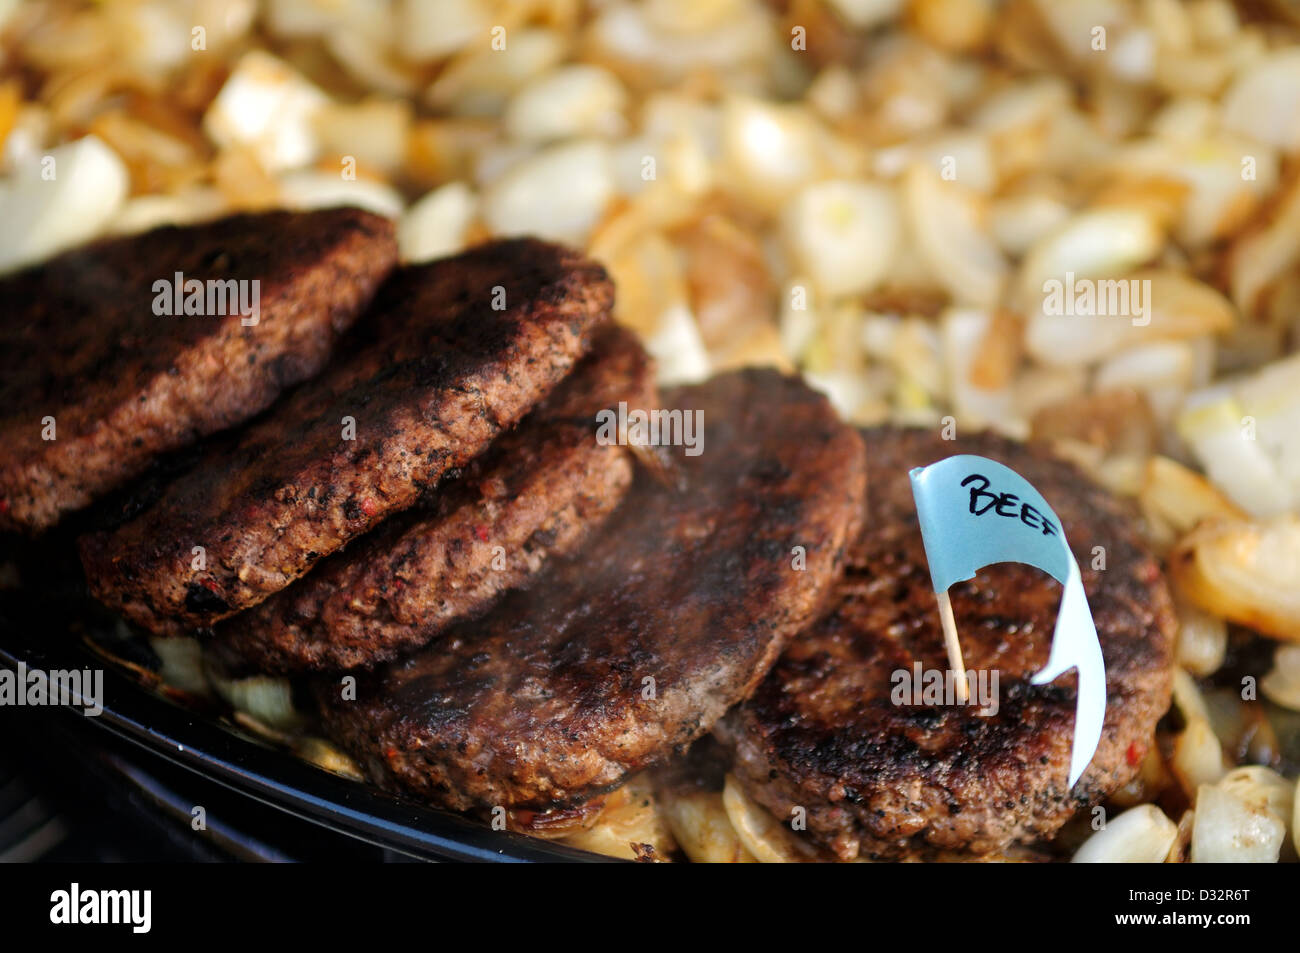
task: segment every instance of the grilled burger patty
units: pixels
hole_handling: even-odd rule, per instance
[[[594,430],[597,413],[625,401],[630,407],[648,409],[657,406],[651,362],[633,333],[611,325],[597,333],[590,353],[564,382],[515,429],[499,438],[487,453],[471,462],[458,480],[438,485],[433,504],[400,514],[345,551],[329,558],[298,583],[217,628],[216,651],[265,672],[342,669],[388,661],[401,651],[423,645],[454,620],[480,613],[502,594],[538,572],[549,556],[573,551],[592,528],[608,517],[632,485],[633,465],[625,447],[597,442]]]
[[[112,531],[90,534],[79,541],[91,593],[137,625],[161,634],[210,625],[283,589],[315,563],[396,512],[406,509],[444,474],[476,457],[498,433],[512,426],[562,379],[588,347],[591,331],[608,317],[613,288],[601,267],[563,248],[530,239],[493,242],[452,258],[400,270],[384,286],[353,338],[343,343],[345,357],[225,445],[211,449],[193,470],[171,483],[150,508]]]
[[[709,729],[728,707],[748,695],[789,638],[813,620],[839,571],[842,552],[862,511],[866,464],[860,437],[840,420],[825,399],[798,381],[771,371],[749,370],[665,394],[665,408],[703,411],[704,441],[697,457],[673,448],[681,486],[668,486],[642,473],[622,506],[579,556],[554,561],[525,589],[510,594],[481,620],[453,627],[420,653],[358,679],[354,701],[331,679],[318,686],[327,732],[360,760],[375,779],[451,809],[484,811],[498,805],[524,812],[572,804],[619,783],[626,773],[662,759]]]
[[[205,225],[160,228],[145,234],[96,242],[0,280],[5,313],[0,330],[0,528],[39,532],[144,470],[154,457],[249,418],[264,409],[287,387],[316,374],[326,362],[339,332],[348,327],[397,260],[392,222],[369,213],[345,208],[311,212],[237,215]],[[228,313],[172,314],[176,275],[204,283],[203,308]],[[258,323],[244,326],[231,282],[258,282]],[[153,287],[159,280],[169,283],[161,298]],[[208,280],[222,293],[208,300]],[[252,285],[247,283],[244,301],[252,303]]]
[[[985,853],[1052,834],[1075,812],[1133,779],[1152,741],[1154,726],[1170,703],[1174,613],[1158,565],[1137,539],[1130,513],[1070,465],[1031,448],[987,434],[946,442],[930,432],[884,428],[863,432],[872,467],[866,527],[851,549],[833,612],[796,638],[751,699],[727,716],[715,732],[734,752],[733,772],[750,796],[785,821],[797,806],[807,810],[807,836],[841,858],[905,856],[931,848]],[[1057,511],[1081,570],[1107,667],[1108,708],[1103,735],[1092,763],[1072,791],[1066,788],[1075,709],[1074,673],[1042,687],[1028,681],[1047,661],[1062,587],[1044,572],[1021,564],[997,564],[949,590],[967,668],[1000,672],[1000,710],[982,718],[973,706],[912,706],[891,704],[891,673],[919,662],[927,669],[947,669],[942,633],[910,487],[908,470],[960,453],[980,454],[1004,463],[1032,482]],[[1105,570],[1093,569],[1095,547],[1104,547]]]

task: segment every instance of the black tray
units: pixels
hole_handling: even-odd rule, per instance
[[[29,612],[0,612],[0,665],[16,670],[20,661],[30,670],[103,670],[103,713],[91,718],[72,708],[58,714],[93,724],[227,788],[322,827],[412,858],[443,861],[529,862],[597,862],[610,860],[581,850],[511,832],[495,831],[479,822],[392,796],[373,786],[331,774],[280,750],[159,695],[95,652],[68,626],[62,613],[49,611],[51,603],[37,595]],[[22,594],[9,591],[5,601],[12,607]]]

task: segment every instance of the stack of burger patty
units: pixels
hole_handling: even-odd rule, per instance
[[[1158,566],[1133,535],[1128,514],[1069,465],[1013,443],[980,436],[952,444],[913,430],[855,431],[797,377],[744,369],[656,394],[652,364],[634,337],[609,322],[614,291],[603,269],[570,250],[528,239],[494,242],[434,263],[398,268],[390,223],[348,209],[248,216],[93,245],[5,279],[4,362],[15,375],[0,466],[0,522],[34,533],[142,474],[158,456],[198,442],[190,462],[78,541],[90,592],[136,627],[158,636],[199,634],[229,670],[301,676],[310,681],[326,731],[380,784],[455,811],[506,815],[515,829],[545,830],[548,818],[589,816],[630,773],[666,762],[709,733],[721,741],[737,784],[781,821],[804,807],[810,857],[908,857],[932,848],[983,853],[1054,833],[1073,812],[1132,780],[1168,701],[1172,617]],[[960,452],[984,453],[1020,470],[1052,500],[1083,567],[1093,546],[1107,546],[1110,569],[1084,573],[1108,668],[1110,707],[1098,756],[1074,789],[1065,788],[1075,696],[1071,677],[1043,687],[1028,680],[1047,658],[1059,586],[1028,566],[995,567],[952,591],[968,662],[1002,672],[1001,713],[891,704],[890,672],[916,661],[942,668],[942,643],[906,470]],[[261,281],[261,314],[254,324],[235,314],[160,317],[148,308],[150,281],[172,276]],[[693,439],[649,448],[625,427],[629,408],[678,426],[699,422]],[[41,439],[46,418],[56,419],[57,440]]]

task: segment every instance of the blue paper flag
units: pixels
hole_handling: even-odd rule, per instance
[[[1062,582],[1063,592],[1047,666],[1032,679],[1034,684],[1046,684],[1072,668],[1077,669],[1078,690],[1069,779],[1072,788],[1091,760],[1101,736],[1106,710],[1106,677],[1103,657],[1076,560],[1068,546],[1060,519],[1034,487],[1013,470],[993,460],[974,455],[958,455],[909,472],[935,594],[944,593],[952,584],[973,578],[979,569],[1001,562],[1019,562],[1038,567]]]

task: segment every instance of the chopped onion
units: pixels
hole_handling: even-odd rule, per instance
[[[1019,416],[1012,401],[1013,393],[1009,387],[989,390],[978,386],[971,378],[972,365],[993,317],[988,311],[976,309],[949,309],[941,318],[941,329],[951,403],[961,425],[971,430],[986,426],[1026,437],[1029,423]]]
[[[647,856],[647,847],[654,851],[648,855],[655,860],[667,860],[677,848],[672,832],[660,809],[659,801],[651,785],[643,777],[634,777],[606,797],[605,804],[591,825],[561,838],[562,843],[606,856],[635,860]]]
[[[1215,519],[1203,524],[1181,540],[1169,559],[1171,576],[1180,593],[1204,610],[1278,638],[1300,642],[1300,518],[1289,514],[1261,523]]]
[[[549,148],[518,163],[487,189],[483,202],[483,218],[494,232],[501,235],[531,234],[577,245],[583,244],[613,195],[614,178],[609,147],[597,141],[578,140]]]
[[[1267,698],[1276,704],[1294,711],[1300,711],[1300,645],[1282,645],[1277,648],[1274,658],[1274,666],[1261,680],[1260,687]]]
[[[818,290],[830,297],[863,293],[875,287],[887,273],[897,253],[901,224],[898,202],[890,188],[869,182],[827,181],[808,186],[800,192],[788,206],[784,221],[784,232],[797,266],[812,278]]]
[[[116,215],[128,192],[128,173],[120,158],[96,136],[87,136],[49,150],[49,166],[42,157],[33,156],[11,179],[0,184],[0,260],[0,272],[37,262],[98,235]],[[51,177],[42,174],[48,167]]]
[[[671,792],[664,798],[663,811],[676,841],[690,860],[699,863],[753,863],[757,860],[743,845],[730,821],[720,792],[708,791]]]
[[[164,225],[190,224],[212,219],[228,211],[226,199],[218,189],[204,186],[196,186],[178,192],[162,195],[144,195],[131,198],[125,202],[111,224],[111,230],[116,233],[129,234],[141,232]]]
[[[1169,458],[1157,455],[1146,462],[1139,498],[1143,513],[1149,522],[1158,524],[1174,537],[1180,537],[1195,528],[1201,522],[1211,518],[1241,519],[1246,515],[1222,493],[1201,475]]]
[[[824,151],[815,116],[809,111],[800,107],[771,104],[759,100],[737,97],[728,101],[724,108],[722,122],[724,165],[728,171],[727,186],[759,206],[775,209],[801,186],[824,170]]]
[[[204,116],[203,128],[216,144],[222,147],[244,146],[251,148],[264,169],[273,172],[305,166],[319,154],[319,145],[314,128],[315,115],[329,101],[322,91],[283,61],[263,51],[253,50],[241,58]]]
[[[805,862],[809,859],[797,844],[795,834],[779,822],[767,811],[748,797],[733,776],[727,775],[722,798],[727,815],[735,832],[744,848],[761,863],[794,863]]]
[[[218,695],[237,711],[242,712],[273,728],[287,730],[301,726],[302,717],[293,705],[291,684],[288,679],[263,675],[239,679],[231,679],[216,671],[210,664],[207,668],[209,680]]]
[[[159,674],[164,684],[195,695],[207,696],[212,692],[208,679],[204,672],[202,658],[202,646],[196,638],[149,638],[150,645],[163,664]]]
[[[1223,123],[1225,127],[1256,141],[1276,146],[1288,152],[1300,151],[1300,112],[1296,108],[1296,90],[1300,88],[1300,51],[1292,48],[1264,56],[1248,66],[1224,96],[1221,105]]]
[[[1208,707],[1193,679],[1184,671],[1176,668],[1173,677],[1173,699],[1185,721],[1185,728],[1175,740],[1171,768],[1180,785],[1188,796],[1192,797],[1200,786],[1217,782],[1225,774],[1225,762],[1221,744],[1212,726]]]
[[[1248,513],[1260,517],[1285,513],[1300,505],[1300,443],[1293,438],[1300,429],[1300,354],[1266,366],[1248,377],[1221,383],[1190,394],[1176,421],[1178,434],[1186,441],[1215,484]]]
[[[486,45],[493,15],[491,7],[482,0],[399,0],[399,28],[397,36],[403,55],[415,62],[423,62],[457,52],[477,40]],[[496,58],[505,59],[499,52],[494,52]]]
[[[1179,622],[1176,660],[1179,666],[1198,677],[1210,676],[1222,665],[1226,654],[1228,636],[1226,623],[1220,618],[1186,603],[1180,603],[1177,607]]]
[[[406,211],[398,225],[397,236],[402,260],[409,263],[417,263],[455,254],[463,248],[467,231],[476,214],[477,200],[472,190],[462,182],[452,182],[429,193],[417,201]]]
[[[1107,822],[1103,829],[1093,834],[1078,850],[1072,859],[1073,863],[1159,863],[1165,859],[1177,840],[1178,826],[1153,804],[1143,804],[1125,811]]]
[[[412,117],[410,105],[402,100],[374,99],[355,104],[329,104],[314,115],[313,126],[318,138],[322,155],[353,156],[360,165],[393,174],[406,162]]]
[[[1008,266],[999,248],[981,226],[983,213],[978,194],[954,182],[946,182],[930,169],[918,164],[912,166],[904,178],[903,195],[906,222],[911,235],[931,271],[957,303],[989,307],[998,300],[1008,274]]]
[[[1271,809],[1266,792],[1240,785],[1231,786],[1202,784],[1197,791],[1190,860],[1194,863],[1272,863],[1278,860],[1286,833],[1286,822]]]
[[[623,114],[627,94],[618,79],[606,69],[591,65],[566,65],[535,79],[512,97],[503,119],[506,132],[514,139],[527,142],[543,142],[578,136],[615,136],[624,132],[626,124]]]
[[[285,174],[278,182],[281,202],[287,207],[302,209],[356,206],[389,218],[397,218],[403,210],[403,199],[395,189],[383,183],[366,179],[344,179],[340,174],[305,170]]]

